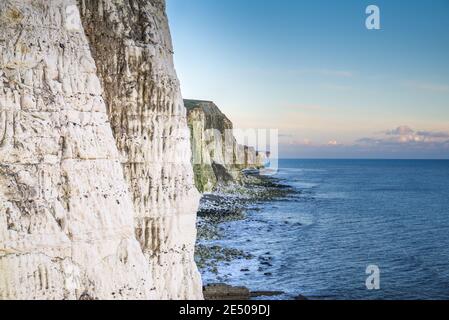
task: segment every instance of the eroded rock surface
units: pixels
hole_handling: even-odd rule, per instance
[[[159,272],[150,269],[134,233],[134,210],[110,125],[95,64],[80,21],[76,2],[69,0],[1,0],[0,8],[0,299],[147,299],[156,298],[152,274]],[[137,196],[136,206],[139,210],[140,240],[152,249],[145,253],[158,265],[175,264],[158,275],[173,285],[165,290],[177,293],[189,283],[177,278],[192,274],[191,270],[184,271],[183,259],[188,259],[191,252],[181,250],[183,244],[188,245],[193,238],[193,200],[187,204],[182,201],[188,196],[189,172],[187,163],[179,165],[174,153],[179,152],[188,158],[188,144],[163,143],[161,136],[173,142],[183,138],[169,135],[171,129],[182,125],[182,104],[176,89],[163,89],[174,74],[163,68],[165,62],[147,61],[142,63],[145,49],[131,45],[118,49],[133,63],[117,63],[118,69],[111,69],[111,76],[124,75],[110,81],[124,86],[118,93],[132,91],[120,105],[118,115],[111,118],[117,136],[122,155],[129,155],[124,168]],[[132,66],[158,70],[156,86],[140,81],[132,84]],[[149,6],[153,11],[162,10],[161,5]],[[149,133],[143,123],[150,123],[153,130]],[[142,78],[153,79],[148,73],[142,72]],[[110,60],[121,58],[110,53]],[[180,215],[181,207],[186,214]],[[186,173],[181,173],[184,164]],[[175,189],[179,185],[187,187]]]
[[[167,299],[202,299],[201,280],[194,261],[194,247],[196,236],[196,213],[199,201],[199,194],[194,185],[189,136],[185,110],[172,58],[173,52],[165,9],[165,0],[79,0],[82,19],[91,47],[101,81],[112,127],[136,210],[136,233],[148,262],[158,298]]]
[[[260,168],[264,166],[265,159],[265,153],[256,151],[255,147],[250,147],[238,144],[233,133],[233,124],[220,110],[212,101],[191,100],[183,100],[188,111],[188,121],[191,134],[192,154],[193,152],[192,160],[194,168],[196,187],[202,192],[211,192],[224,185],[241,182],[243,176],[241,170],[249,168]]]

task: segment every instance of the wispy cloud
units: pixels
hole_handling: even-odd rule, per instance
[[[445,93],[449,93],[449,84],[432,83],[426,82],[420,82],[412,81],[405,84],[407,85],[407,86],[418,90],[432,92]]]
[[[326,76],[331,76],[338,77],[349,78],[354,76],[354,73],[350,71],[344,70],[336,70],[324,69],[320,69],[322,70],[318,70],[314,71],[318,74],[320,74]]]
[[[279,139],[281,143],[282,144],[294,146],[308,146],[312,144],[312,142],[310,139],[306,138],[299,138],[292,134],[279,134]]]
[[[368,137],[357,140],[357,143],[367,145],[390,145],[423,145],[421,146],[430,145],[437,146],[447,144],[447,140],[449,137],[449,132],[433,131],[416,131],[409,127],[404,125],[393,129],[382,132],[379,137]]]
[[[292,138],[295,137],[291,134],[279,134],[279,138]]]
[[[285,107],[284,110],[293,111],[301,110],[312,111],[320,111],[325,109],[327,109],[320,105],[309,104],[311,105],[305,104],[293,104]]]
[[[353,87],[348,85],[332,84],[324,84],[323,87],[324,89],[340,91],[345,91],[352,90],[353,88]]]
[[[245,69],[245,72],[261,76],[261,75],[266,76],[290,75],[293,76],[319,76],[333,78],[354,78],[357,74],[356,72],[349,70],[338,69],[324,68],[312,68],[308,69],[298,68],[267,68],[251,68]]]
[[[306,75],[315,75],[328,77],[347,78],[351,78],[355,76],[355,72],[347,70],[329,69],[325,68],[323,69],[316,69],[296,70],[292,70],[290,71],[297,74]]]
[[[406,135],[413,134],[414,132],[410,127],[406,126],[400,126],[394,129],[385,131],[386,134],[389,135]]]
[[[449,133],[447,132],[441,132],[423,131],[418,131],[417,134],[424,137],[437,138],[449,138]]]

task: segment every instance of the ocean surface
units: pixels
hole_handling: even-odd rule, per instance
[[[247,220],[231,222],[223,225],[225,238],[216,242],[220,245],[243,250],[254,255],[252,260],[238,260],[222,264],[219,269],[220,276],[227,284],[244,285],[253,290],[280,290],[286,293],[277,299],[291,298],[299,294],[314,299],[449,299],[449,161],[403,160],[281,160],[277,177],[300,192],[286,199],[263,204],[259,210],[249,210]],[[365,283],[368,276],[365,271],[369,265],[377,265],[380,271],[380,290],[368,290]],[[203,274],[205,282],[217,282],[217,275]]]

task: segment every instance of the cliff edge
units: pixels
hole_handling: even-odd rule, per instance
[[[195,176],[195,182],[197,187],[200,192],[211,192],[224,185],[228,185],[231,183],[240,183],[243,177],[242,170],[247,169],[257,169],[263,167],[266,159],[264,152],[258,152],[255,148],[238,144],[233,132],[233,124],[220,110],[214,102],[199,100],[189,100],[185,99],[184,103],[187,110],[189,127],[191,136],[192,156],[192,160]]]

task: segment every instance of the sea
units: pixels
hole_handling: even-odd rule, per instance
[[[292,186],[297,192],[285,198],[262,203],[247,212],[247,219],[222,224],[224,238],[216,241],[218,245],[241,250],[253,254],[253,259],[241,259],[220,264],[218,278],[231,285],[243,285],[254,291],[281,291],[285,293],[270,299],[292,299],[300,294],[310,299],[387,299],[449,299],[449,160],[290,160],[280,160],[278,172],[273,176],[285,184]],[[203,280],[207,283],[217,283],[217,274],[203,273]]]

